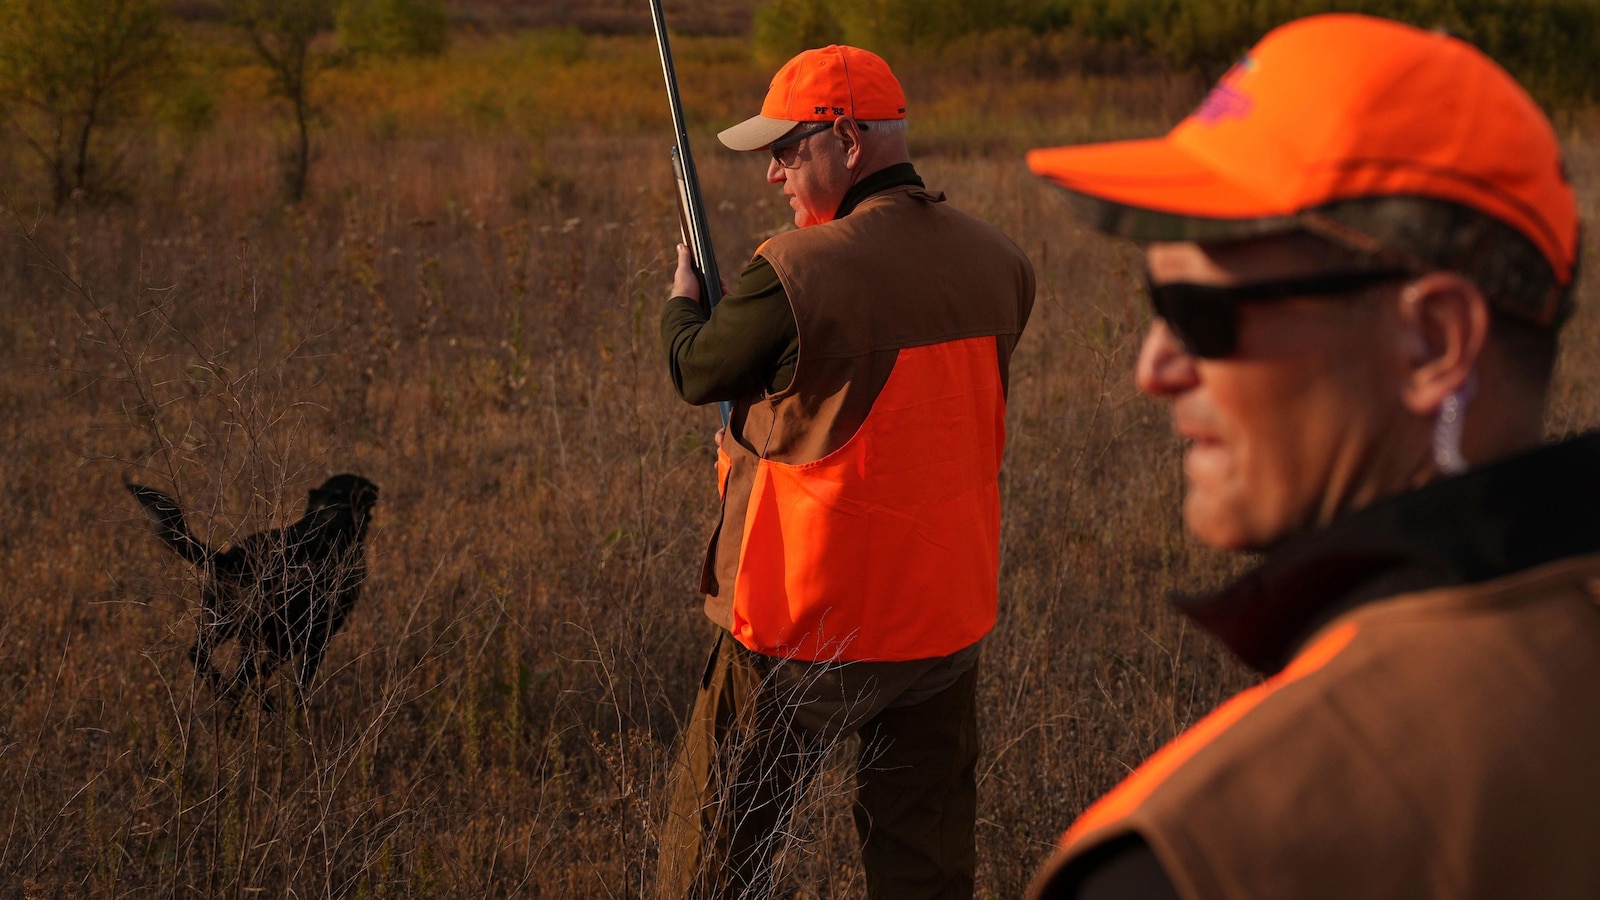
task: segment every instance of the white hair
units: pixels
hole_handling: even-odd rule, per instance
[[[906,118],[898,118],[883,120],[863,120],[862,124],[867,125],[868,134],[887,136],[899,134],[904,135],[907,131],[908,127]]]

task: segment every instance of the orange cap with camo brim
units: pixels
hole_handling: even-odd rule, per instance
[[[1545,115],[1510,75],[1477,49],[1458,39],[1379,18],[1349,14],[1325,14],[1298,20],[1271,31],[1221,79],[1195,112],[1163,138],[1031,150],[1026,159],[1032,171],[1090,202],[1086,211],[1106,232],[1143,240],[1230,240],[1308,227],[1320,209],[1335,209],[1362,198],[1418,197],[1466,206],[1499,221],[1525,236],[1548,261],[1561,285],[1572,282],[1577,261],[1579,225],[1575,197],[1565,173],[1558,141]]]
[[[759,114],[718,134],[719,141],[731,149],[743,151],[764,149],[801,122],[831,121],[840,116],[872,121],[905,118],[905,92],[885,61],[875,53],[851,46],[831,45],[800,53],[785,64],[775,75]]]

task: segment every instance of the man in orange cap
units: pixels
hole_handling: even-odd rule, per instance
[[[871,898],[969,898],[973,890],[977,736],[975,690],[979,644],[995,622],[999,555],[999,471],[1009,359],[1031,309],[1034,273],[1022,252],[998,230],[951,208],[924,185],[908,158],[903,90],[882,58],[854,47],[831,46],[799,54],[776,74],[760,114],[719,134],[728,148],[769,154],[767,178],[788,196],[797,229],[776,235],[759,249],[734,289],[708,316],[684,250],[661,326],[676,387],[690,403],[733,402],[717,461],[723,512],[701,576],[707,614],[720,629],[684,739],[662,843],[659,885],[663,897],[765,896],[776,887],[775,856],[801,794],[831,742],[860,733],[855,814]]]
[[[1186,525],[1218,549],[1266,551],[1260,567],[1217,593],[1176,597],[1176,605],[1266,677],[1168,745],[1078,819],[1031,889],[1046,898],[1600,897],[1600,765],[1600,434],[1545,445],[1542,423],[1559,327],[1571,312],[1580,238],[1576,207],[1553,130],[1529,96],[1492,61],[1462,41],[1372,17],[1326,14],[1274,30],[1225,76],[1196,112],[1163,139],[1033,151],[1029,167],[1065,190],[1101,231],[1146,242],[1152,321],[1136,366],[1138,388],[1168,405],[1183,447]]]

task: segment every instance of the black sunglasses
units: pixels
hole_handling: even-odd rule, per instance
[[[785,168],[795,168],[798,164],[798,149],[795,145],[810,136],[832,128],[834,122],[823,122],[773,142],[769,146],[772,158]],[[864,131],[869,129],[867,123],[857,121],[857,128]]]
[[[1237,347],[1237,309],[1239,305],[1300,298],[1346,294],[1384,282],[1413,277],[1409,270],[1392,269],[1331,273],[1306,277],[1229,286],[1208,285],[1182,282],[1154,283],[1146,271],[1147,290],[1153,312],[1163,319],[1188,352],[1197,357],[1212,359],[1228,357]]]

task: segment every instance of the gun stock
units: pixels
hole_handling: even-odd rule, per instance
[[[691,150],[661,0],[650,0],[652,18],[667,91],[674,131],[674,142],[670,154],[677,189],[681,234],[693,257],[702,295],[709,309],[714,309],[721,296],[721,284],[711,240],[708,217]],[[724,401],[720,406],[723,425],[727,426],[732,405]]]

